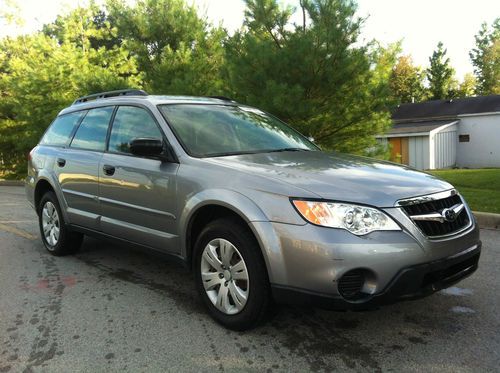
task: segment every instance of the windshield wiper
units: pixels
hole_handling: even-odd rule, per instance
[[[201,156],[202,158],[221,157],[228,156],[243,155],[247,155],[263,153],[264,151],[255,150],[252,150],[248,151],[237,151],[227,152],[211,153],[205,154]]]
[[[291,148],[286,148],[266,150],[260,150],[242,151],[226,152],[214,153],[204,154],[201,158],[219,157],[239,155],[245,155],[258,154],[274,152],[279,152],[292,151],[290,152],[299,151],[306,151],[308,152],[313,150],[303,148],[299,148],[289,147]]]
[[[304,148],[298,148],[291,147],[287,148],[284,148],[272,150],[267,151],[270,152],[286,152],[291,151],[289,152],[307,151],[305,152],[311,151],[311,150]]]

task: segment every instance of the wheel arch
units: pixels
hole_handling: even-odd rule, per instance
[[[65,221],[69,222],[66,209],[67,209],[67,205],[62,193],[61,189],[57,187],[57,185],[51,177],[47,175],[39,175],[38,179],[36,182],[33,193],[33,198],[35,209],[38,215],[38,206],[40,201],[42,197],[46,192],[51,191],[55,194],[59,203],[62,214]]]
[[[210,191],[204,191],[192,197],[187,203],[181,215],[180,221],[181,231],[181,245],[182,255],[185,259],[187,264],[192,268],[192,255],[195,242],[198,235],[209,222],[221,217],[229,217],[234,219],[248,228],[255,238],[267,267],[268,264],[264,249],[257,233],[250,222],[255,221],[268,221],[267,217],[257,205],[247,197],[237,192],[222,190],[212,190]]]
[[[39,205],[40,201],[44,194],[48,192],[49,191],[51,191],[55,193],[55,190],[51,183],[46,179],[42,178],[36,183],[34,191],[34,200],[35,208],[38,214]]]

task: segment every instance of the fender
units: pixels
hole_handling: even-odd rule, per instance
[[[64,220],[66,223],[70,223],[70,220],[68,216],[67,211],[68,206],[61,188],[59,183],[55,174],[49,170],[45,168],[39,170],[38,174],[36,177],[36,183],[33,192],[34,193],[39,182],[43,180],[48,182],[51,186],[55,193],[59,203]],[[38,208],[35,206],[35,210]]]
[[[264,213],[253,201],[244,195],[235,191],[224,189],[208,189],[200,192],[190,197],[187,201],[180,215],[179,222],[179,230],[181,234],[180,238],[181,254],[184,258],[188,258],[187,245],[186,246],[189,223],[194,214],[201,208],[208,205],[218,205],[229,209],[237,214],[248,223],[258,221],[270,221]]]

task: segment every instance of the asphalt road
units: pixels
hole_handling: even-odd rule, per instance
[[[229,331],[219,326],[209,318],[195,293],[191,275],[174,263],[124,246],[117,246],[86,238],[81,252],[75,256],[56,258],[46,253],[39,239],[34,212],[25,200],[23,187],[0,187],[0,372],[35,371],[61,372],[138,371],[150,372],[171,371],[365,371],[424,372],[499,371],[500,365],[500,231],[482,230],[483,252],[478,272],[455,287],[421,300],[393,305],[376,311],[353,313],[343,313],[320,310],[280,307],[273,318],[265,326],[243,333]]]

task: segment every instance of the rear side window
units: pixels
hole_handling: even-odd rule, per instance
[[[130,153],[130,144],[133,139],[138,138],[151,138],[162,139],[162,134],[151,114],[146,110],[138,107],[126,106],[121,106],[118,109],[114,119],[110,137],[109,148],[109,152],[126,153]]]
[[[74,112],[57,117],[53,122],[44,135],[39,144],[47,145],[64,146],[69,143],[71,134],[85,112]]]
[[[104,107],[89,110],[85,117],[78,128],[70,146],[72,148],[86,149],[90,150],[103,151],[105,150],[105,146],[109,122],[114,109],[114,107]]]

